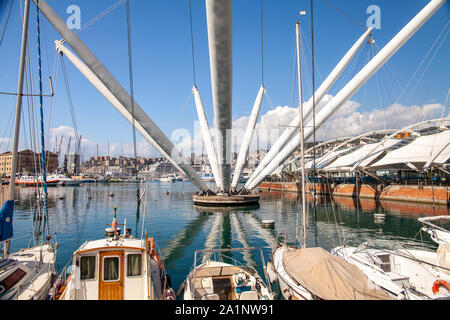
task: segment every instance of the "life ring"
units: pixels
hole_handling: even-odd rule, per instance
[[[432,292],[433,290],[433,294],[435,294],[439,291],[439,287],[442,286],[444,286],[450,293],[450,285],[447,281],[441,280],[437,280],[433,283]]]

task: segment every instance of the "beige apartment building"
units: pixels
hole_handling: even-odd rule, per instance
[[[17,173],[34,173],[36,169],[41,167],[41,162],[40,153],[36,153],[28,149],[18,152],[18,164]],[[12,152],[6,152],[1,154],[0,155],[0,176],[9,176],[11,171],[12,161]],[[45,152],[47,163],[47,172],[52,173],[56,171],[58,167],[58,155],[49,151]]]

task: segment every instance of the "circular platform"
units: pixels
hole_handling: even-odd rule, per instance
[[[207,196],[193,195],[193,200],[194,204],[204,206],[214,206],[218,207],[233,206],[245,206],[254,205],[259,203],[260,195],[242,195],[220,196],[219,195],[213,196]]]

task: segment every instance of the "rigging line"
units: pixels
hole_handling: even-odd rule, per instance
[[[260,1],[261,13],[261,18],[260,16],[261,22],[261,82],[263,86],[264,84],[264,53],[263,30],[263,0]]]
[[[74,30],[75,33],[78,33],[82,31],[91,25],[99,20],[112,11],[122,4],[122,3],[126,1],[127,0],[121,0],[116,3],[89,21],[79,29],[78,30]],[[65,39],[61,39],[62,42],[65,43]]]
[[[366,27],[356,19],[349,14],[344,11],[333,4],[330,1],[326,0],[322,0],[326,3],[331,7],[333,8],[340,13],[352,21],[363,29],[366,30]]]
[[[302,76],[305,78],[301,85],[303,86],[303,83],[307,83],[309,90],[313,91],[313,89],[311,85],[312,79],[311,75],[312,73],[310,69],[309,68],[307,61],[308,61],[306,53],[306,50],[301,50],[301,55],[303,59],[300,60],[303,61],[304,69],[301,69],[307,72],[302,72]],[[300,29],[300,35],[301,35],[300,39],[300,43],[302,47],[306,47],[306,37],[304,37],[304,35],[302,31],[302,29]],[[305,96],[304,91],[302,97],[303,101]],[[314,94],[314,93],[315,92],[311,93]]]
[[[0,46],[1,46],[6,30],[8,23],[11,11],[12,11],[12,9],[14,1],[12,0],[10,0],[10,3],[7,15],[5,19],[5,21],[4,25],[3,30],[0,36]]]
[[[196,82],[195,62],[194,47],[194,39],[193,30],[192,11],[191,0],[189,0],[189,4],[190,20],[190,26],[191,44],[192,61],[193,75],[193,81],[195,86],[197,85]]]
[[[306,37],[301,29],[300,31],[301,35],[301,40],[303,45],[305,46],[306,50],[302,50],[305,52],[311,51],[311,49],[308,45],[308,43]],[[323,82],[323,78],[322,74],[319,69],[317,61],[315,60],[316,67],[315,67],[317,71],[318,75],[319,78],[321,82]],[[304,53],[305,55],[307,54],[305,53]]]
[[[410,94],[405,102],[405,104],[408,103],[408,102],[412,96],[413,93],[416,89],[419,84],[422,80],[428,70],[430,66],[434,60],[437,54],[444,43],[447,37],[450,30],[449,28],[447,31],[447,32],[436,50],[425,68],[425,69],[420,77],[416,82],[416,84],[412,90]]]
[[[441,118],[445,117],[444,116],[445,111],[447,108],[448,99],[450,94],[450,89],[449,87],[447,94],[443,107],[442,113],[441,114]],[[441,124],[442,126],[442,121]]]
[[[312,60],[311,58],[312,64],[312,85],[313,91],[312,89],[313,94],[312,96],[313,106],[312,110],[313,114],[313,156],[313,175],[314,191],[316,191],[316,162],[315,164],[316,152],[315,148],[316,140],[316,125],[315,118],[316,112],[315,107],[316,109],[315,90],[315,57],[314,59],[315,54],[314,49],[315,51],[314,36],[314,17],[313,4],[313,0],[310,0],[311,12],[311,48]],[[315,199],[314,197],[314,212],[315,210]]]
[[[79,142],[79,134],[75,117],[72,98],[66,69],[63,55],[61,53],[60,59],[61,65],[61,69],[63,74],[65,85],[70,110],[71,114],[72,121],[74,126],[75,144],[75,154],[78,152],[80,140]]]
[[[375,73],[377,82],[378,90],[380,101],[380,103],[383,109],[383,117],[384,127],[385,131],[387,129],[386,124],[386,110],[385,105],[383,99],[383,98],[380,81],[378,72]],[[372,50],[374,57],[375,55],[374,48],[372,46]]]
[[[130,86],[131,106],[133,134],[133,141],[135,164],[136,174],[137,178],[137,156],[136,133],[135,121],[134,106],[134,91],[133,74],[132,55],[131,32],[131,24],[130,9],[130,5],[129,0],[127,0],[126,3],[127,28],[128,46],[129,78]],[[138,204],[139,202],[139,184],[137,190]]]
[[[425,61],[429,55],[439,39],[447,27],[447,26],[450,22],[450,21],[448,21],[441,32],[438,36],[433,44],[430,48],[421,62],[411,77],[402,91],[396,100],[398,102],[407,89],[411,83],[413,79],[421,67],[425,62]],[[448,34],[448,29],[447,32]]]
[[[47,137],[48,141],[47,141],[50,145],[51,137],[51,125],[53,118],[53,114],[55,101],[55,97],[54,95],[50,97],[50,114],[48,126],[47,131]],[[59,68],[58,59],[58,54],[55,55],[54,65],[54,69],[53,74],[54,83],[56,86]]]
[[[429,109],[428,112],[425,112],[425,110],[423,107],[428,96],[434,84],[437,79],[437,73],[443,69],[439,68],[440,64],[436,69],[436,70],[433,77],[431,77],[432,79],[430,84],[425,94],[421,104],[422,108],[422,114],[423,112],[422,118],[420,122],[423,122],[427,114],[427,113],[431,111]],[[443,64],[442,63],[447,60],[443,60],[439,63]]]
[[[39,4],[39,0],[37,0],[36,12],[37,24],[37,39],[38,61],[38,69],[39,91],[40,117],[40,125],[41,147],[42,173],[42,184],[44,195],[44,225],[42,231],[42,238],[47,225],[47,234],[50,234],[48,219],[49,219],[48,212],[48,193],[46,179],[47,179],[45,147],[44,128],[43,100],[42,92],[43,94],[42,77],[42,68],[40,30],[40,21],[39,17],[40,15]]]

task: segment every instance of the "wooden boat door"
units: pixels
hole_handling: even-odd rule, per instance
[[[124,281],[123,271],[124,261],[124,255],[123,251],[110,251],[106,252],[100,252],[99,275],[100,273],[99,286],[99,294],[98,296],[99,300],[123,300],[124,291],[123,287]]]

